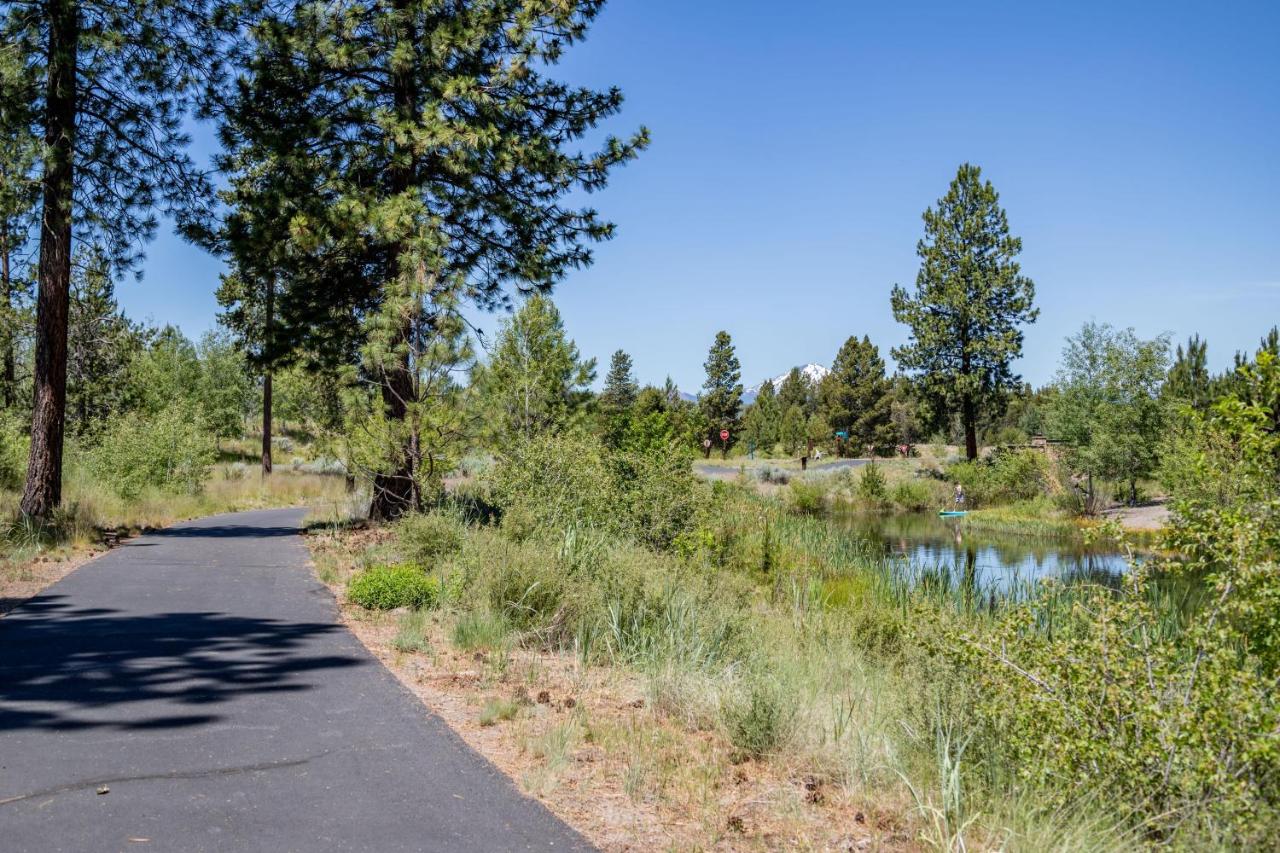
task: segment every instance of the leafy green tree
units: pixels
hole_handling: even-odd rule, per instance
[[[605,386],[597,401],[603,428],[604,440],[607,447],[617,448],[627,431],[639,389],[632,372],[632,358],[622,350],[617,350],[612,356],[610,369],[606,377]]]
[[[156,209],[163,208],[185,216],[199,209],[211,194],[209,184],[187,155],[183,119],[196,97],[218,83],[224,35],[241,25],[220,0],[94,0],[50,0],[44,3],[9,3],[0,9],[4,45],[16,48],[33,75],[44,78],[45,86],[35,88],[30,114],[44,143],[40,149],[41,204],[32,428],[27,480],[19,508],[25,516],[46,518],[60,502],[66,394],[67,325],[72,263],[72,239],[98,245],[107,253],[113,270],[128,267],[157,226]]]
[[[1021,353],[1023,336],[1019,326],[1034,322],[1039,312],[1033,308],[1034,286],[1015,259],[1022,249],[1021,240],[1010,234],[1005,211],[999,205],[999,196],[990,181],[982,181],[980,168],[963,163],[945,196],[924,213],[925,236],[916,246],[921,262],[914,295],[895,284],[890,301],[895,319],[910,326],[912,342],[891,352],[902,368],[915,374],[936,421],[958,413],[963,428],[968,459],[977,458],[977,430],[982,411],[1001,408],[1005,391],[1017,382],[1010,365]]]
[[[722,455],[727,456],[728,448],[737,442],[742,405],[741,369],[729,333],[720,330],[717,334],[704,365],[706,376],[699,404],[709,428],[707,437],[714,444],[721,443]],[[720,431],[728,429],[730,434],[728,442],[721,442]],[[705,455],[709,455],[711,448],[707,447]]]
[[[885,373],[885,365],[876,346],[865,335],[860,341],[855,337],[848,338],[837,353],[830,372],[822,380],[819,387],[820,406],[830,433],[847,432],[848,440],[841,445],[845,453],[868,447],[878,447],[892,443],[894,433],[891,421],[892,387]]]
[[[1159,462],[1159,450],[1167,426],[1166,407],[1159,393],[1168,369],[1168,341],[1163,336],[1149,341],[1139,340],[1132,329],[1118,330],[1104,324],[1088,323],[1076,336],[1069,338],[1055,382],[1058,392],[1048,419],[1054,436],[1068,442],[1072,461],[1090,477],[1090,498],[1094,474],[1128,486],[1131,501],[1136,499],[1137,480],[1152,476]]]
[[[567,47],[582,40],[603,4],[595,0],[486,0],[464,3],[400,0],[389,4],[297,5],[255,30],[252,58],[228,122],[251,155],[246,171],[268,165],[299,181],[286,187],[296,206],[289,218],[291,276],[279,292],[276,335],[287,350],[324,352],[355,332],[362,355],[362,381],[377,384],[389,422],[408,423],[413,402],[413,341],[432,334],[440,303],[474,304],[486,309],[511,305],[513,290],[522,295],[549,291],[567,272],[592,262],[591,243],[611,237],[613,228],[592,209],[568,207],[563,200],[575,190],[601,190],[613,168],[634,157],[648,141],[644,130],[626,140],[607,135],[598,151],[576,150],[586,136],[621,108],[622,93],[569,86],[548,75]],[[389,518],[413,508],[415,473],[407,468],[378,472],[371,515]],[[400,463],[411,466],[420,455],[409,448],[428,439],[407,429]]]
[[[239,438],[244,433],[245,419],[252,410],[255,390],[243,353],[238,349],[232,336],[227,331],[209,331],[201,339],[196,350],[200,366],[200,379],[198,395],[200,408],[206,426],[218,440]]]
[[[1213,384],[1207,365],[1207,342],[1202,340],[1197,334],[1188,339],[1185,352],[1181,344],[1177,345],[1173,362],[1163,389],[1165,396],[1171,399],[1183,402],[1201,411],[1205,410],[1212,401]]]
[[[174,326],[166,326],[153,334],[128,367],[130,406],[149,415],[156,415],[173,406],[186,413],[190,417],[198,417],[200,411],[201,365],[195,345]]]
[[[113,416],[123,414],[133,403],[133,381],[128,373],[146,342],[145,332],[122,315],[114,295],[114,285],[106,257],[97,250],[78,253],[72,281],[68,323],[67,404],[72,429],[81,434],[93,432]]]
[[[545,433],[558,433],[578,422],[585,411],[589,398],[587,387],[595,377],[595,359],[583,360],[575,343],[567,337],[559,311],[548,297],[534,295],[500,328],[489,362],[477,369],[474,381],[481,395],[490,436],[495,443],[505,443],[515,438],[526,438]]]

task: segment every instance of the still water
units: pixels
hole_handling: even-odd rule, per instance
[[[974,584],[982,589],[1001,592],[1047,577],[1112,584],[1129,568],[1126,556],[1113,548],[1087,545],[1080,537],[1052,537],[1017,535],[966,530],[962,518],[944,518],[932,513],[907,513],[886,515],[850,514],[834,521],[853,531],[888,556],[905,558],[916,570],[945,572],[955,580]]]

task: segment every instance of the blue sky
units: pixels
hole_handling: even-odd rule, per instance
[[[1013,231],[1024,239],[1023,270],[1036,281],[1041,319],[1029,329],[1019,371],[1036,385],[1051,379],[1064,338],[1089,319],[1133,327],[1142,335],[1207,336],[1212,365],[1222,369],[1280,318],[1280,3],[870,3],[815,0],[787,4],[758,0],[611,0],[589,38],[567,54],[560,73],[576,83],[622,86],[628,105],[610,128],[621,134],[644,122],[654,144],[589,201],[619,226],[616,239],[599,247],[594,267],[571,275],[555,292],[570,335],[604,366],[619,346],[632,354],[640,380],[659,383],[668,373],[686,390],[700,386],[705,355],[717,329],[732,333],[748,384],[806,361],[828,364],[846,336],[868,334],[886,353],[907,336],[891,317],[887,298],[893,283],[914,284],[922,211],[942,195],[961,161],[977,163],[1000,192]],[[127,278],[117,291],[130,315],[178,324],[193,337],[214,325],[218,262],[166,232],[150,249],[141,284]],[[205,158],[213,146],[211,129],[196,129],[196,153]]]

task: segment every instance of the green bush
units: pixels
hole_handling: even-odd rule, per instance
[[[788,697],[780,687],[755,677],[746,688],[743,695],[734,698],[723,708],[723,718],[730,741],[737,749],[754,758],[762,758],[776,751],[785,744],[790,735],[796,714],[794,698]]]
[[[464,651],[487,650],[496,650],[507,646],[512,628],[506,620],[488,610],[470,610],[461,616],[455,625],[452,634],[452,639],[455,646]]]
[[[0,419],[0,488],[20,489],[24,481],[29,447],[29,426],[18,417],[7,415]]]
[[[1034,450],[998,452],[988,459],[952,463],[946,467],[945,478],[963,486],[971,506],[989,505],[1033,498],[1046,493],[1051,475],[1049,459],[1042,453]]]
[[[398,550],[407,561],[425,567],[431,565],[441,558],[455,554],[462,546],[464,531],[459,521],[437,513],[409,515],[396,524],[395,529]]]
[[[891,493],[891,500],[897,506],[906,511],[922,511],[935,504],[936,500],[933,491],[927,483],[918,481],[903,481],[896,485]]]
[[[91,454],[90,468],[124,499],[136,498],[149,487],[165,491],[194,494],[202,490],[215,456],[215,440],[190,410],[180,405],[173,405],[153,415],[134,412],[111,421]]]
[[[427,575],[421,568],[411,565],[383,565],[369,568],[354,576],[347,585],[347,597],[352,602],[369,610],[388,610],[404,607],[419,609],[432,607],[438,602],[440,589],[439,580]]]
[[[886,481],[878,466],[873,463],[869,463],[862,468],[856,484],[856,492],[859,499],[864,503],[873,507],[880,507],[887,503],[888,494]]]
[[[790,503],[793,510],[801,514],[814,515],[820,514],[825,510],[826,502],[826,487],[812,479],[802,478],[792,479],[789,485]]]

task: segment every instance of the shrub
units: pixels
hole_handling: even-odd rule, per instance
[[[427,636],[429,621],[427,613],[419,610],[405,614],[400,618],[396,634],[392,641],[393,647],[402,652],[423,652],[429,650],[429,642]]]
[[[810,479],[798,478],[791,481],[789,486],[791,507],[795,511],[803,514],[816,515],[822,513],[825,508],[826,490],[823,485]]]
[[[28,427],[18,417],[6,416],[0,419],[0,487],[8,489],[17,489],[22,487],[25,476],[29,443]]]
[[[731,742],[737,749],[754,758],[761,758],[776,751],[788,740],[795,717],[795,703],[776,685],[757,677],[746,687],[744,694],[727,703],[723,711],[724,722]]]
[[[429,566],[439,559],[456,553],[462,546],[464,530],[456,520],[437,513],[408,515],[396,524],[397,546],[402,556],[408,561],[424,567]]]
[[[355,575],[348,584],[347,595],[351,602],[370,610],[388,610],[404,607],[419,609],[434,606],[439,599],[440,585],[436,578],[428,576],[421,568],[410,565],[383,565],[371,567]]]
[[[947,465],[945,478],[963,486],[971,505],[975,506],[1029,499],[1045,494],[1050,480],[1049,461],[1045,455],[1035,450],[1020,450],[997,453],[987,460],[961,461]]]
[[[153,415],[133,413],[112,420],[91,457],[91,468],[124,499],[135,499],[147,488],[194,494],[202,489],[215,456],[215,443],[213,437],[190,411],[178,405],[173,405]]]
[[[921,511],[927,509],[935,500],[933,492],[927,483],[916,481],[903,481],[893,488],[891,495],[891,499],[893,503],[904,510],[911,511]]]
[[[870,463],[863,467],[857,482],[856,491],[859,498],[868,505],[877,507],[882,506],[886,503],[888,494],[886,480],[876,464]]]

